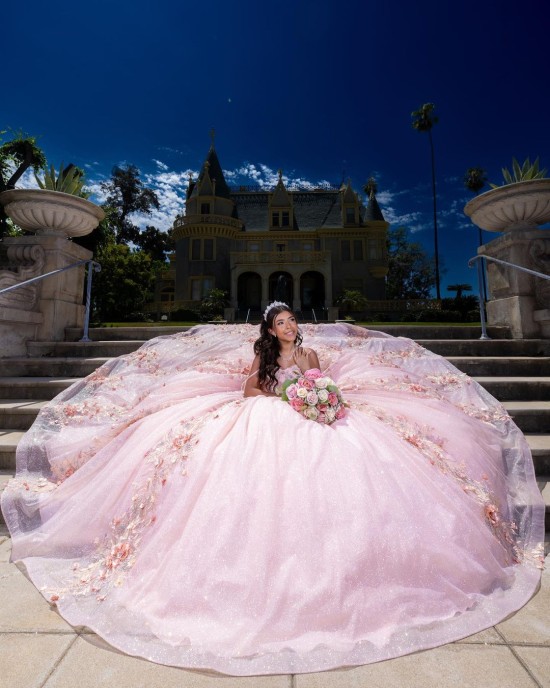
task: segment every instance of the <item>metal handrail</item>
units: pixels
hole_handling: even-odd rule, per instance
[[[7,292],[14,290],[22,286],[41,280],[45,278],[85,264],[88,265],[86,295],[86,304],[84,326],[83,337],[78,341],[83,342],[89,342],[93,341],[88,337],[91,299],[91,295],[92,275],[94,271],[97,272],[101,271],[101,265],[92,259],[87,260],[82,260],[72,264],[29,279],[6,288],[0,289],[0,295]]]
[[[503,260],[488,256],[481,255],[477,255],[468,260],[468,267],[472,267],[477,260],[478,285],[479,295],[479,303],[481,320],[482,334],[480,339],[491,339],[487,334],[484,304],[481,288],[483,276],[483,267],[481,261],[484,260],[493,262],[507,266],[527,273],[543,279],[550,280],[550,275],[544,274]]]

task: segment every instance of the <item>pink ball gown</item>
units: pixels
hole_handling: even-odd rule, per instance
[[[203,326],[148,342],[135,352],[109,362],[47,404],[19,446],[17,473],[3,494],[2,507],[13,538],[13,559],[22,561],[36,586],[70,624],[87,626],[120,650],[160,663],[238,675],[307,672],[374,662],[454,641],[497,623],[526,603],[539,586],[544,531],[544,505],[536,485],[530,453],[524,437],[495,398],[445,360],[410,341],[343,324],[304,326],[304,346],[312,347],[349,404],[345,418],[326,426],[306,419],[277,397],[243,398],[242,390],[258,329],[251,326]],[[279,371],[280,382],[297,370]]]

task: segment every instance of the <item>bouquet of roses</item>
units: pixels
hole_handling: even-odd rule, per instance
[[[338,388],[332,379],[322,375],[319,369],[315,368],[306,371],[303,375],[285,382],[282,386],[282,399],[287,402],[297,411],[302,414],[305,418],[329,425],[336,420],[343,418],[345,414],[344,402]]]

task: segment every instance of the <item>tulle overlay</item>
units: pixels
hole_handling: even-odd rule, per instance
[[[499,402],[444,359],[407,340],[340,324],[303,327],[304,345],[314,348],[349,405],[346,416],[328,427],[305,419],[277,397],[242,398],[256,326],[204,326],[148,342],[136,352],[109,362],[46,405],[18,447],[16,475],[3,494],[2,507],[13,538],[13,560],[21,560],[37,587],[71,624],[88,626],[120,650],[162,663],[239,675],[305,672],[377,661],[456,640],[494,624],[522,606],[538,588],[542,555],[544,510],[526,441]],[[297,370],[279,371],[280,382]]]

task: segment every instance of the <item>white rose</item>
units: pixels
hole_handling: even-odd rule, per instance
[[[315,420],[319,417],[319,413],[316,407],[312,406],[308,406],[304,412],[304,414],[306,418],[311,420]]]
[[[309,390],[303,387],[299,387],[297,390],[297,396],[300,398],[304,399],[306,398],[309,391]]]
[[[327,402],[329,394],[327,390],[325,389],[320,389],[317,394],[319,401],[323,403]]]
[[[322,389],[326,388],[330,381],[329,378],[325,377],[320,377],[322,378],[317,378],[315,381],[315,385],[318,389]]]

